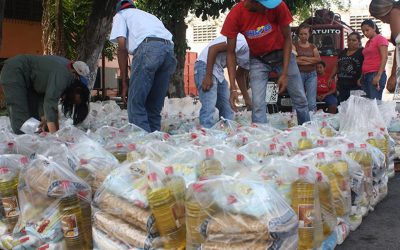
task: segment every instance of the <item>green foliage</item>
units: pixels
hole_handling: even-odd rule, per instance
[[[292,12],[296,16],[299,21],[302,21],[312,16],[313,16],[315,10],[316,10],[324,8],[330,9],[334,6],[341,10],[347,10],[349,9],[351,4],[351,0],[284,0]]]
[[[75,60],[78,58],[77,51],[79,44],[83,41],[81,41],[84,30],[92,10],[93,0],[62,0],[62,5],[63,29],[64,29],[66,53],[67,53],[66,57],[70,59]],[[104,47],[103,52],[109,60],[112,60],[115,53],[116,48],[112,43],[107,40]],[[56,20],[55,13],[55,0],[51,0],[51,7],[50,11],[51,21],[49,24],[51,30],[55,29],[55,24]]]

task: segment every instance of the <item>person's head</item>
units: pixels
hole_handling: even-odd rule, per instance
[[[400,3],[399,1],[389,0],[372,0],[370,4],[369,9],[371,16],[372,16],[386,23],[390,23],[390,13],[393,8],[400,8]]]
[[[251,12],[263,12],[267,9],[273,9],[277,7],[282,1],[283,0],[247,0],[244,2],[244,6]]]
[[[318,75],[324,75],[325,73],[326,63],[323,61],[319,61],[316,65],[316,70]]]
[[[373,20],[369,19],[365,20],[364,20],[361,25],[361,29],[365,37],[366,37],[369,39],[373,38],[375,35],[380,34],[379,28],[377,26]]]
[[[77,62],[71,62],[71,66],[70,69],[73,74],[74,74],[75,78],[79,79],[84,85],[88,86],[89,84],[88,75],[89,77],[90,71],[90,70],[88,66],[85,62],[79,61],[75,61]]]
[[[76,125],[84,121],[84,120],[88,114],[89,110],[89,104],[90,92],[87,86],[78,79],[75,79],[71,85],[65,89],[61,96],[62,111],[66,117],[72,118],[74,126]]]
[[[312,30],[310,25],[306,23],[302,23],[298,28],[298,30],[297,30],[299,38],[302,43],[304,43],[308,41]]]
[[[116,7],[116,12],[118,12],[122,10],[130,8],[134,8],[136,7],[134,1],[132,0],[118,0]]]
[[[351,50],[356,50],[361,47],[361,36],[357,31],[353,32],[348,35],[347,42],[348,48]]]

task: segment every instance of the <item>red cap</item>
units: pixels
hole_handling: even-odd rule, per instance
[[[136,149],[136,144],[128,144],[128,150],[131,151],[135,151]]]
[[[84,159],[80,159],[80,165],[83,165],[88,164],[88,160]]]
[[[326,127],[327,126],[327,122],[325,121],[322,122],[322,127]]]
[[[170,136],[168,133],[164,133],[163,135],[163,139],[166,140],[167,140],[171,137]]]
[[[233,195],[229,195],[227,199],[228,204],[232,204],[237,202],[237,198]]]
[[[0,174],[7,174],[9,172],[9,168],[5,166],[1,166],[3,167],[0,167]]]
[[[305,131],[301,131],[301,136],[303,137],[307,137],[307,132]]]
[[[7,144],[8,148],[13,148],[14,147],[14,143],[12,142],[8,142]]]
[[[342,152],[340,150],[336,150],[335,152],[334,150],[334,155],[337,157],[341,157],[342,156]]]
[[[236,160],[239,162],[243,162],[245,158],[246,157],[242,154],[237,154],[236,156]]]
[[[164,171],[166,175],[172,175],[174,172],[174,170],[172,166],[168,166],[164,168]]]
[[[324,145],[324,140],[320,139],[318,140],[317,141],[317,145],[321,146]]]
[[[198,137],[196,133],[191,133],[191,139],[196,139]]]
[[[286,142],[286,145],[290,148],[292,148],[292,142],[288,141],[290,142]]]
[[[23,164],[27,164],[28,162],[28,157],[24,156],[20,158],[20,163]]]
[[[303,176],[307,174],[308,172],[308,167],[304,166],[305,167],[299,167],[298,170],[298,174],[301,176]]]
[[[124,133],[126,131],[124,129],[120,129],[119,132],[120,133]]]
[[[318,171],[317,173],[316,171],[316,177],[318,182],[321,182],[323,179],[322,173]]]
[[[123,148],[123,144],[121,143],[117,143],[116,146],[117,149]]]
[[[214,150],[212,148],[208,148],[207,150],[206,148],[205,154],[206,152],[206,157],[209,158],[213,157],[214,155]]]
[[[349,143],[348,145],[348,149],[354,149],[354,143]]]
[[[150,173],[148,176],[148,180],[152,181],[153,182],[157,180],[157,174],[154,172]]]
[[[269,147],[271,151],[274,150],[276,150],[276,144],[270,144]]]
[[[380,130],[382,132],[386,131],[385,130],[385,128],[381,127]]]
[[[375,136],[374,135],[374,133],[372,132],[368,132],[368,136],[371,137]]]
[[[321,152],[317,153],[317,159],[325,159],[325,153],[324,152]]]
[[[193,191],[196,192],[202,192],[203,190],[203,188],[204,184],[202,183],[196,182],[198,183],[193,183],[192,186]]]
[[[248,143],[248,137],[244,136],[242,139],[242,143],[244,144]]]
[[[360,144],[360,147],[364,149],[368,146],[367,145],[363,143],[364,144]]]

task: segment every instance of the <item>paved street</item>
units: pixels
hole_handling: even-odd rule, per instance
[[[344,243],[336,248],[338,250],[399,250],[400,248],[400,173],[397,173],[396,176],[389,181],[389,194],[383,201],[376,206],[375,210],[366,217],[359,228],[355,231],[351,233]]]

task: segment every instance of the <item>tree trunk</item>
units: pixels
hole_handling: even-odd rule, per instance
[[[4,17],[5,1],[6,0],[0,0],[0,47],[1,49],[2,41],[2,25]]]
[[[42,39],[43,51],[45,55],[50,54],[52,54],[53,48],[53,40],[52,38],[54,34],[53,24],[51,18],[51,0],[43,0],[43,5],[42,26],[42,30],[43,28],[42,35]]]
[[[169,87],[169,96],[172,97],[180,98],[185,96],[184,89],[184,71],[186,51],[187,50],[186,35],[187,26],[185,23],[185,17],[181,16],[174,20],[173,24],[166,24],[167,28],[170,30],[173,35],[176,56],[177,58],[177,66],[176,70]]]
[[[62,4],[62,0],[56,0],[55,5],[55,15],[56,19],[55,24],[55,42],[54,51],[52,51],[52,55],[53,54],[66,57],[66,50],[65,37],[64,30],[63,15]]]
[[[115,14],[115,8],[117,0],[93,0],[92,10],[90,16],[80,43],[78,47],[78,60],[86,62],[90,69],[90,81],[89,85],[91,89],[93,88],[96,78],[98,66],[98,61],[102,52],[106,38],[109,33],[111,28],[113,15]]]

